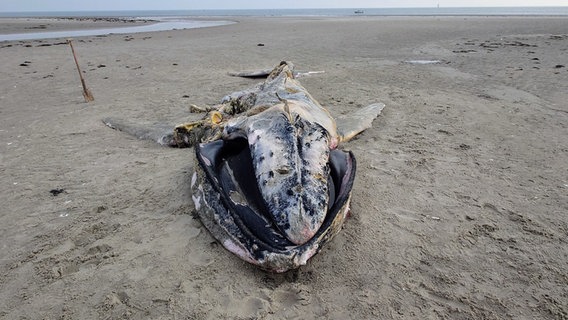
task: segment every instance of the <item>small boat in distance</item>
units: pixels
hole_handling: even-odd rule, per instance
[[[355,10],[354,13],[357,14],[362,14],[365,12],[362,10]]]

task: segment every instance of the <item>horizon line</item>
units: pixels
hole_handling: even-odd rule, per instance
[[[91,10],[87,9],[69,10],[59,10],[55,9],[43,10],[32,10],[6,11],[0,10],[0,13],[15,13],[32,12],[36,13],[47,12],[116,12],[125,11],[132,12],[155,11],[208,11],[231,10],[237,11],[244,10],[307,10],[330,9],[440,9],[451,8],[455,9],[462,8],[563,8],[568,7],[568,5],[537,5],[515,6],[509,6],[433,6],[424,6],[402,7],[311,7],[289,8],[212,8],[190,9],[185,8],[181,9],[179,8],[173,9],[101,9]]]

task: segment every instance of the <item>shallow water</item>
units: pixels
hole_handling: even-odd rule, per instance
[[[412,64],[420,64],[418,65],[427,64],[439,64],[443,62],[440,60],[406,60],[405,63]]]
[[[174,20],[172,21],[160,21],[156,23],[146,25],[125,27],[78,30],[55,31],[49,32],[24,33],[16,34],[0,34],[0,41],[31,40],[57,38],[64,38],[88,36],[93,36],[113,34],[120,34],[148,32],[163,31],[181,29],[188,29],[208,27],[226,25],[234,23],[230,21],[201,21],[179,20]]]

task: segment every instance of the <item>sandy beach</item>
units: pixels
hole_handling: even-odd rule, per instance
[[[70,50],[64,39],[0,42],[0,319],[568,319],[568,17],[447,17],[253,18],[239,17],[236,24],[209,28],[75,38],[74,43],[85,78],[96,101],[86,104]],[[193,150],[165,148],[107,128],[100,119],[111,116],[143,124],[178,123],[201,117],[189,112],[189,105],[215,105],[226,94],[255,85],[259,80],[230,77],[227,72],[273,67],[282,60],[292,61],[299,71],[325,71],[299,79],[309,92],[334,115],[345,114],[377,101],[387,106],[372,128],[344,146],[357,157],[358,170],[351,205],[352,216],[335,239],[300,269],[282,274],[265,273],[224,250],[191,213],[190,175],[193,171]],[[65,29],[57,23],[31,20],[25,23],[0,20],[2,33],[16,33],[40,25],[44,31]],[[73,26],[92,27],[93,21],[63,22]]]
[[[146,20],[142,20],[114,18],[91,18],[87,17],[83,18],[22,18],[0,18],[0,34],[18,34],[23,33],[52,32],[70,30],[83,30],[92,29],[115,28],[130,26],[136,26],[154,23],[156,21]]]

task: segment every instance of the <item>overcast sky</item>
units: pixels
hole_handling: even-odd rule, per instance
[[[212,9],[269,9],[292,8],[376,8],[403,7],[434,7],[439,3],[441,7],[482,7],[487,6],[491,7],[500,6],[568,6],[568,0],[439,0],[356,0],[249,0],[245,1],[231,0],[98,0],[92,1],[70,0],[0,0],[0,11],[5,12],[30,11],[83,11],[106,10],[179,10]]]

